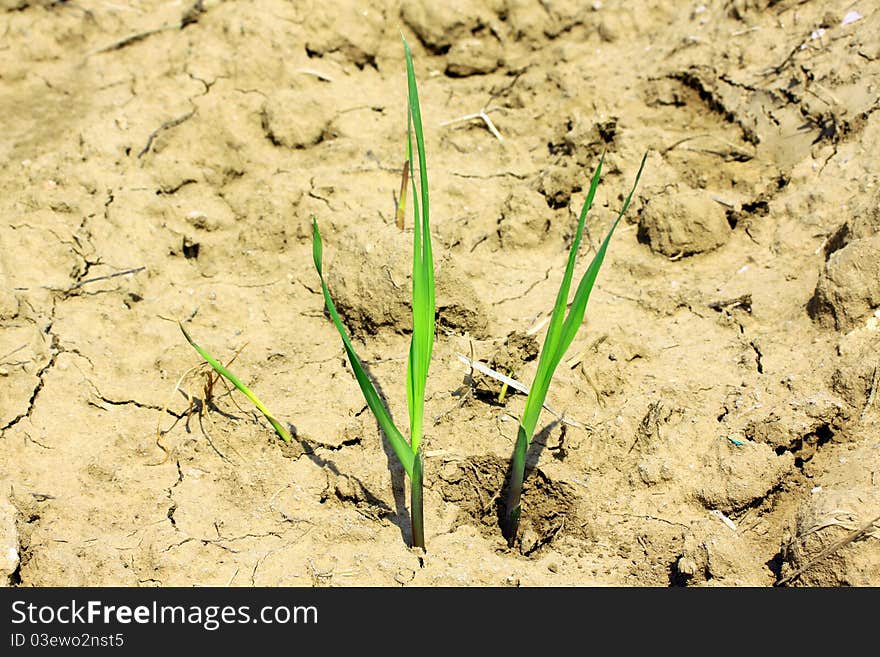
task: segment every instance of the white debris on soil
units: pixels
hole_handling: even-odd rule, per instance
[[[855,11],[849,11],[844,17],[841,23],[841,26],[845,26],[849,24],[853,23],[863,18],[863,17],[859,12]]]
[[[710,514],[722,521],[727,527],[734,531],[737,529],[736,524],[721,511],[719,510],[711,510]]]

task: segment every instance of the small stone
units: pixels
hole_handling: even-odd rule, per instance
[[[614,19],[606,19],[601,21],[598,27],[598,33],[603,42],[612,43],[618,40],[620,35],[617,23]]]
[[[456,483],[462,479],[463,475],[462,469],[454,463],[448,462],[442,466],[438,474],[439,478],[449,483]]]
[[[697,563],[692,557],[686,556],[679,557],[677,564],[677,569],[680,574],[687,576],[693,576],[697,571]]]
[[[405,585],[409,583],[414,579],[415,575],[415,571],[407,568],[399,569],[394,576],[395,581],[402,585]]]

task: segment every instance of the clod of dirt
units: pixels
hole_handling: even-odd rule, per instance
[[[540,42],[547,38],[553,39],[576,26],[590,26],[594,22],[589,16],[599,10],[601,3],[589,3],[578,0],[555,0],[551,2],[541,2],[539,11],[535,11],[535,6],[529,2],[504,2],[505,21],[510,25],[518,39],[524,38],[534,42]]]
[[[703,521],[694,522],[685,537],[685,543],[681,554],[673,566],[673,580],[679,584],[689,586],[699,585],[706,586],[766,586],[770,577],[770,572],[764,569],[755,561],[751,547],[739,532],[726,526],[718,519],[710,518]]]
[[[577,514],[578,503],[570,485],[554,480],[537,467],[525,481],[523,495],[523,515],[520,521],[521,536],[519,546],[520,552],[525,555],[530,555],[552,542],[560,532],[567,529],[569,533],[583,534]]]
[[[853,198],[849,211],[851,218],[847,222],[852,239],[864,238],[880,232],[880,189],[873,194],[860,194]]]
[[[17,512],[14,506],[8,501],[4,499],[0,501],[0,586],[9,586],[10,578],[16,571],[19,565],[19,539],[16,524],[16,518]]]
[[[876,474],[880,469],[880,450],[875,442],[846,452],[846,456],[832,459],[813,481],[814,487],[810,497],[799,507],[794,520],[794,536],[783,549],[782,581],[797,585],[820,586],[880,586],[880,489],[875,484]]]
[[[465,77],[490,73],[500,67],[503,63],[503,51],[500,43],[490,35],[489,38],[482,39],[472,38],[463,39],[452,44],[447,56],[446,74],[453,77]]]
[[[875,357],[880,351],[880,310],[878,310],[863,329],[854,330],[842,338],[838,346],[841,363],[832,374],[831,384],[833,389],[853,410],[863,422],[873,417],[880,420],[880,365]]]
[[[439,470],[437,474],[441,495],[444,501],[455,504],[477,524],[491,526],[497,530],[497,503],[503,487],[507,465],[503,460],[495,457],[487,456],[447,461]]]
[[[637,467],[638,476],[643,483],[649,486],[672,480],[674,476],[673,472],[668,463],[669,458],[664,455],[649,455],[641,460]]]
[[[638,240],[649,245],[652,251],[670,257],[682,257],[712,251],[727,242],[732,230],[726,219],[726,215],[722,206],[711,198],[707,191],[693,189],[681,184],[667,188],[659,194],[642,200],[645,204],[639,219]]]
[[[356,0],[332,3],[320,2],[311,3],[307,11],[304,27],[308,36],[305,46],[309,55],[322,57],[331,53],[338,53],[361,69],[368,65],[374,65],[387,21],[391,18],[386,16],[383,8],[377,3],[364,3]]]
[[[845,212],[851,217],[828,237],[824,249],[826,259],[836,251],[846,246],[852,241],[870,237],[880,231],[880,192],[871,196],[859,194],[848,202]]]
[[[482,27],[491,24],[495,17],[485,3],[477,0],[448,0],[444,2],[434,2],[430,0],[403,0],[401,8],[401,14],[404,22],[413,29],[425,46],[437,54],[448,51],[451,45],[462,40],[470,37]]]
[[[601,40],[606,43],[616,43],[621,37],[625,37],[632,31],[632,18],[628,16],[624,16],[622,12],[616,12],[613,11],[604,13],[597,27],[597,33]],[[597,3],[593,3],[594,8]]]
[[[535,337],[519,331],[512,331],[506,338],[502,347],[496,351],[490,362],[494,370],[514,372],[519,371],[523,364],[537,358],[539,351],[538,343]]]
[[[401,332],[410,331],[412,326],[411,307],[411,265],[412,235],[391,226],[378,230],[372,238],[361,236],[341,239],[333,247],[333,260],[328,269],[328,283],[338,309],[350,331],[355,334],[374,334],[386,326]],[[487,313],[484,305],[474,290],[467,276],[449,255],[440,255],[435,251],[435,272],[437,324],[440,328],[484,338],[488,326]]]
[[[303,149],[318,144],[330,135],[330,124],[336,112],[331,101],[310,95],[295,89],[283,89],[275,92],[264,104],[261,110],[262,124],[265,135],[274,145],[298,149]]]
[[[830,255],[820,276],[814,294],[807,307],[811,317],[823,326],[843,331],[848,331],[862,324],[880,304],[880,233],[869,237],[855,240]]]
[[[612,149],[619,134],[617,118],[613,117],[601,122],[584,121],[578,117],[574,117],[557,124],[557,130],[547,144],[550,155],[558,155],[558,160],[539,176],[537,190],[544,196],[548,206],[555,209],[566,207],[570,204],[572,195],[588,187],[590,180],[590,173],[596,166],[601,155],[608,149]],[[605,156],[603,168],[605,174],[622,172],[618,159],[613,153]]]
[[[816,392],[805,399],[792,400],[787,406],[776,406],[765,416],[751,420],[744,426],[743,433],[747,439],[770,445],[778,453],[789,450],[802,461],[809,460],[820,445],[825,443],[838,433],[845,424],[849,415],[842,406],[841,402],[826,393]]]
[[[544,196],[547,206],[554,209],[567,207],[570,203],[572,194],[581,190],[580,180],[581,170],[570,161],[566,161],[551,166],[541,173],[538,182],[537,191]]]
[[[534,248],[543,242],[550,228],[552,212],[548,211],[547,204],[542,201],[540,194],[530,189],[517,187],[508,195],[503,204],[497,230],[502,247],[525,248]]]
[[[602,154],[615,148],[620,131],[617,117],[612,116],[603,121],[597,122],[576,116],[562,123],[558,123],[556,132],[548,144],[550,154],[559,155],[567,160],[574,159],[578,167],[579,175],[586,175],[583,170],[590,171],[594,169]],[[614,153],[606,153],[603,168],[604,173],[620,173],[621,169]]]
[[[233,211],[227,203],[215,195],[206,192],[197,185],[188,185],[178,191],[170,202],[173,209],[168,213],[172,219],[182,219],[191,227],[201,231],[212,232],[232,227],[235,223],[235,217]]]
[[[742,509],[761,499],[778,486],[791,471],[794,464],[794,457],[788,452],[779,455],[768,445],[757,443],[747,443],[732,452],[721,446],[713,457],[707,457],[715,463],[705,463],[705,468],[715,470],[715,475],[706,477],[703,485],[696,490],[696,498],[709,510],[718,510],[728,513]]]
[[[323,492],[320,500],[323,505],[329,501],[339,504],[354,506],[362,514],[375,519],[384,517],[392,513],[390,506],[383,500],[379,498],[361,481],[354,477],[328,471],[327,475],[328,479],[327,487]]]

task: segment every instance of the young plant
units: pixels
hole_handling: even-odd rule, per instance
[[[321,284],[325,305],[340,335],[350,363],[365,399],[411,482],[411,511],[412,545],[425,549],[422,495],[423,466],[421,448],[425,387],[433,347],[435,312],[434,270],[429,225],[429,206],[427,172],[421,116],[416,82],[410,49],[404,37],[408,85],[407,159],[413,193],[413,211],[414,215],[412,312],[413,324],[407,371],[407,400],[410,423],[410,439],[408,443],[392,421],[390,414],[364,370],[331,298],[323,273],[322,262],[322,243],[317,221],[313,216],[313,259]],[[413,159],[413,140],[418,158],[418,169]],[[402,194],[399,207],[403,207],[404,200]]]
[[[182,324],[178,322],[179,327],[187,341],[212,368],[231,383],[249,399],[266,418],[273,427],[278,435],[286,442],[291,442],[292,438],[288,430],[276,418],[255,394],[226,367],[193,340]]]
[[[567,315],[566,309],[576,256],[580,245],[586,217],[593,201],[600,177],[604,158],[604,154],[595,172],[584,204],[580,214],[577,230],[570,251],[564,276],[557,295],[545,341],[541,351],[537,370],[526,400],[525,408],[519,425],[517,439],[512,459],[503,531],[510,547],[514,546],[521,512],[521,498],[527,453],[554,373],[582,323],[587,303],[613,233],[629,205],[645,164],[647,153],[643,158],[633,186],[620,211],[593,259],[580,281]]]

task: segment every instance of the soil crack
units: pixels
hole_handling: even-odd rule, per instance
[[[50,333],[51,329],[51,323],[45,332],[51,336],[50,357],[47,363],[37,371],[36,376],[38,380],[29,398],[27,409],[24,413],[19,414],[5,425],[0,428],[0,434],[11,428],[26,417],[30,417],[36,403],[37,399],[45,384],[45,377],[49,370],[55,365],[58,355],[63,352],[59,345],[58,339],[56,335]]]
[[[191,118],[195,115],[197,108],[193,107],[193,109],[187,113],[164,122],[155,130],[151,132],[145,145],[141,151],[137,154],[137,158],[140,159],[149,152],[156,138],[164,131],[175,127],[183,123]]]
[[[181,30],[192,24],[198,23],[201,16],[208,12],[204,5],[204,0],[197,0],[184,11],[179,21],[128,35],[108,45],[91,52],[87,56],[106,53],[124,49],[145,40],[150,37],[160,33],[168,31]]]
[[[499,305],[504,303],[521,299],[527,295],[536,287],[549,279],[549,273],[555,269],[551,267],[546,270],[543,279],[539,279],[530,284],[522,293],[514,296],[501,299],[492,303],[492,305]]]
[[[175,461],[177,472],[177,479],[171,486],[166,489],[166,493],[171,503],[167,509],[166,516],[172,526],[175,530],[179,531],[174,516],[178,508],[178,504],[174,499],[174,490],[184,479],[184,475],[181,468],[179,459]]]
[[[758,345],[755,340],[751,340],[749,344],[755,353],[756,366],[758,374],[763,374],[764,372],[763,365],[762,361],[763,355]]]
[[[93,383],[91,387],[95,388],[96,396],[100,401],[113,406],[134,405],[135,407],[147,410],[154,410],[163,411],[174,417],[179,419],[183,417],[186,413],[177,414],[169,409],[153,404],[141,402],[133,399],[121,400],[116,400],[108,398],[99,393]],[[101,409],[100,405],[93,402],[88,403]]]

